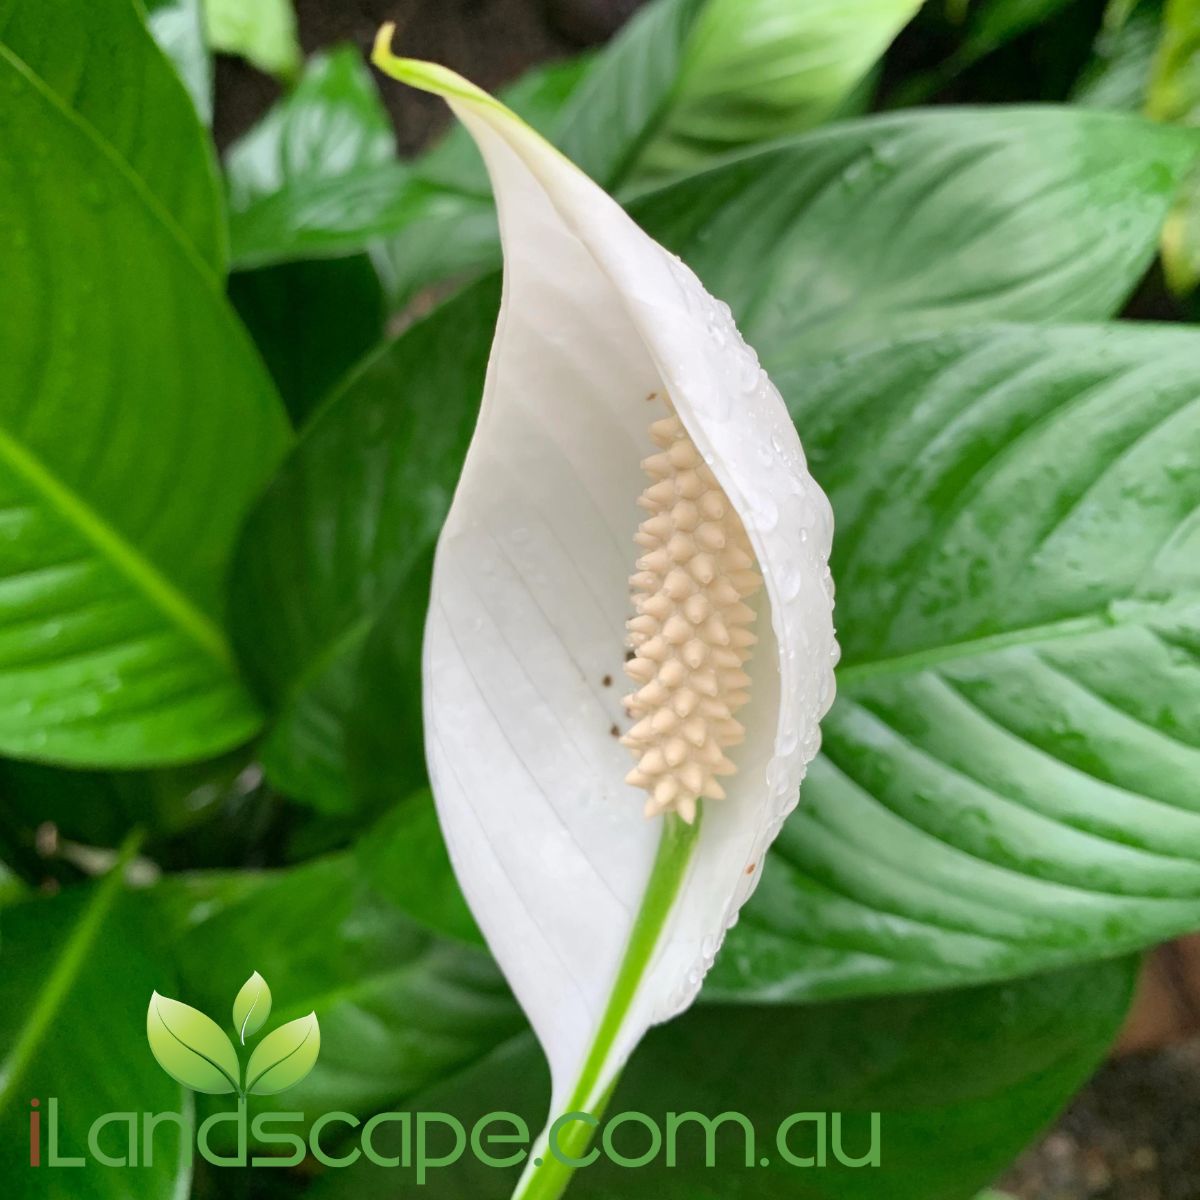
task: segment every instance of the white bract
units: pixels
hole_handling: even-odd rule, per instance
[[[802,775],[819,746],[818,722],[831,703],[836,656],[828,559],[833,519],[779,395],[736,330],[727,307],[710,297],[691,271],[638,228],[617,203],[501,104],[443,68],[390,57],[384,32],[374,61],[397,78],[443,95],[478,143],[495,188],[504,252],[504,294],[478,424],[437,553],[423,659],[427,753],[440,820],[462,890],[550,1059],[553,1111],[598,1110],[617,1073],[647,1029],[691,1003],[725,933],[756,884],[769,846],[797,799]],[[663,832],[683,830],[701,808],[676,884],[645,899]],[[631,935],[646,951],[630,976]]]

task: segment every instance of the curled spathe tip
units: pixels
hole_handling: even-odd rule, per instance
[[[455,98],[467,100],[503,110],[502,106],[489,94],[455,72],[439,64],[422,60],[397,56],[392,49],[396,28],[395,22],[385,22],[379,29],[374,40],[371,56],[372,64],[389,77],[413,87],[448,99]]]

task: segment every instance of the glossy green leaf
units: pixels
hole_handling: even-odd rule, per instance
[[[298,72],[301,64],[301,55],[292,0],[203,0],[207,40],[214,51],[242,57],[264,72],[289,79]]]
[[[639,190],[655,179],[699,169],[722,154],[805,129],[834,114],[920,3],[916,0],[831,0],[802,4],[775,0],[660,0],[647,6],[583,72],[576,66],[541,69],[500,96],[560,144],[582,167],[612,190]],[[317,254],[348,253],[384,236],[394,298],[401,302],[431,280],[494,266],[499,258],[494,209],[478,155],[453,133],[444,145],[409,167],[373,162],[346,168],[336,188],[313,171],[277,197],[264,197],[246,212],[234,195],[232,224],[235,261],[247,265]],[[282,107],[311,122],[314,110],[337,104],[344,81],[289,98]],[[368,79],[354,88],[372,88]]]
[[[962,1200],[990,1181],[1055,1114],[1100,1061],[1128,1006],[1135,964],[1117,961],[1004,985],[903,998],[802,1007],[701,1006],[649,1034],[629,1065],[608,1107],[609,1115],[640,1111],[666,1131],[668,1113],[742,1113],[754,1128],[754,1167],[745,1167],[746,1136],[735,1124],[723,1126],[716,1138],[716,1167],[704,1166],[705,1134],[694,1122],[680,1127],[675,1166],[666,1167],[664,1148],[650,1164],[631,1170],[600,1161],[576,1174],[568,1195],[588,1200],[840,1200]],[[488,1112],[516,1112],[534,1129],[543,1118],[549,1083],[535,1043],[526,1035],[503,1044],[472,1070],[406,1102],[419,1111],[448,1111],[469,1127]],[[803,1169],[786,1163],[776,1149],[777,1130],[788,1117],[803,1112],[844,1114],[845,1151],[866,1152],[872,1111],[880,1114],[881,1165],[857,1170],[840,1165],[830,1151],[824,1168]],[[464,1155],[455,1166],[431,1172],[427,1187],[442,1200],[507,1200],[516,1177]],[[313,1200],[385,1200],[413,1181],[412,1168],[383,1171],[364,1163],[326,1174],[308,1193]],[[650,1137],[641,1122],[614,1132],[614,1144],[627,1156],[643,1153]],[[788,1138],[793,1153],[812,1154],[811,1125],[799,1124]],[[384,1126],[374,1144],[384,1152],[398,1153],[398,1134]]]
[[[384,299],[379,277],[366,255],[338,259],[302,261],[235,273],[229,279],[229,297],[254,340],[297,427],[304,422],[352,367],[382,340],[384,325]]]
[[[286,871],[196,874],[168,879],[146,898],[172,936],[170,951],[186,995],[205,1010],[222,1011],[253,960],[272,985],[277,1020],[290,1021],[316,1010],[323,1044],[313,1072],[281,1097],[280,1107],[312,1116],[337,1108],[365,1115],[455,1074],[523,1027],[523,1020],[497,969],[484,952],[437,938],[405,916],[366,879],[356,854],[344,853]]]
[[[651,194],[632,208],[644,227],[696,269],[712,292],[731,303],[742,329],[786,394],[803,388],[809,360],[831,349],[910,328],[939,328],[1005,318],[1104,317],[1123,301],[1153,257],[1163,215],[1197,145],[1190,132],[1161,128],[1132,117],[1058,109],[1016,109],[1003,114],[971,111],[907,114],[837,126]],[[420,553],[428,551],[445,510],[475,415],[496,310],[494,285],[481,284],[393,342],[323,410],[248,523],[234,578],[234,621],[238,647],[277,715],[263,758],[278,788],[328,809],[348,810],[346,730],[358,701],[362,641]],[[397,693],[378,678],[362,716],[380,753],[355,772],[372,792],[371,774],[382,784],[396,762],[404,773],[419,740],[402,704],[393,711],[380,698]],[[398,797],[420,785],[409,776]],[[401,605],[395,620],[412,625]],[[387,660],[386,644],[370,660]]]
[[[152,1162],[140,1163],[136,1171],[90,1163],[86,1169],[48,1168],[48,1128],[51,1097],[57,1102],[58,1153],[69,1156],[88,1155],[88,1129],[106,1113],[175,1112],[192,1117],[192,1095],[161,1069],[142,1039],[146,1001],[156,986],[174,986],[169,965],[156,955],[153,923],[129,894],[121,895],[119,871],[101,882],[7,905],[0,913],[0,1158],[5,1164],[4,1196],[18,1200],[130,1200],[131,1177],[137,1178],[138,1197],[187,1196],[192,1173],[190,1155],[177,1126],[164,1122],[154,1133]],[[98,1146],[116,1159],[125,1156],[130,1127],[120,1120],[98,1130]],[[37,1098],[41,1114],[42,1169],[29,1169],[30,1100]]]
[[[1150,326],[1010,330],[907,339],[813,368],[791,404],[815,473],[831,496],[838,524],[834,558],[842,659],[835,707],[823,724],[823,751],[804,784],[801,805],[776,843],[761,885],[717,962],[711,987],[728,995],[796,999],[958,984],[1141,948],[1200,925],[1200,530],[1200,334]]]
[[[233,256],[240,265],[257,265],[312,256],[349,254],[370,245],[398,303],[408,298],[416,287],[441,275],[472,269],[493,258],[497,235],[494,210],[482,162],[469,136],[454,128],[444,140],[410,166],[396,161],[391,123],[366,64],[356,49],[346,48],[311,60],[297,89],[229,152]],[[537,125],[553,124],[562,100],[577,84],[587,60],[536,69],[503,93]]]
[[[877,336],[882,332],[997,319],[1090,319],[1114,314],[1150,265],[1172,196],[1200,151],[1200,135],[1163,128],[1133,116],[1045,106],[917,111],[840,123],[641,196],[629,206],[637,221],[697,270],[710,290],[730,303],[760,354],[776,360],[774,341],[792,355]],[[477,220],[454,251],[483,264],[498,261],[494,240],[487,258],[477,253],[492,235]]]
[[[203,5],[202,0],[143,0],[150,32],[170,60],[188,92],[203,124],[211,125],[213,108],[213,64],[205,39]]]
[[[0,862],[0,908],[18,900],[29,898],[29,890],[18,875],[7,864]]]
[[[425,620],[428,610],[433,564],[432,544],[425,556],[416,561],[380,610],[355,665],[354,692],[346,714],[344,755],[348,786],[356,811],[363,814],[387,813],[393,809],[398,798],[421,792],[421,807],[433,801],[426,789],[422,671],[421,662]]]
[[[346,781],[344,720],[356,700],[358,656],[376,615],[415,564],[428,554],[447,508],[473,425],[488,355],[499,289],[488,281],[467,291],[370,360],[306,429],[299,450],[269,488],[246,526],[233,577],[233,622],[238,645],[247,666],[277,715],[263,748],[263,762],[277,788],[332,812],[352,807]],[[299,511],[316,514],[322,508],[317,526],[295,519]],[[284,574],[303,586],[278,586]]]
[[[1200,151],[1200,134],[1157,126],[1134,116],[1048,107],[922,111],[846,123],[655,193],[633,207],[639,222],[693,267],[711,291],[731,305],[745,334],[784,393],[802,384],[803,361],[847,345],[895,334],[1001,320],[1064,321],[1105,317],[1117,311],[1153,260],[1156,240],[1176,189]]]
[[[1161,6],[1157,0],[1144,0],[1129,12],[1122,11],[1129,5],[1113,1],[1108,8],[1109,16],[1096,40],[1092,59],[1077,82],[1072,97],[1075,102],[1089,107],[1126,111],[1140,111],[1143,107],[1160,34]]]
[[[107,207],[105,177],[121,175],[123,184],[156,219],[197,253],[215,272],[224,269],[224,229],[214,156],[185,89],[149,34],[131,0],[98,0],[81,6],[70,0],[42,0],[34,6],[18,0],[0,0],[0,70],[37,92],[43,110],[38,139],[26,145],[11,140],[22,131],[11,127],[7,112],[16,103],[26,108],[23,121],[30,121],[36,107],[17,93],[15,80],[4,102],[5,159],[21,148],[30,175],[59,171],[61,186],[88,192],[78,211],[94,223]],[[69,172],[75,163],[60,160],[58,123],[74,123],[98,160],[88,176],[73,180]],[[15,195],[29,196],[35,185],[32,178]],[[10,238],[19,224],[5,213]],[[5,184],[4,199],[11,204],[12,188]],[[3,242],[0,253],[9,257],[9,242]]]
[[[312,57],[296,87],[248,134],[236,143],[226,155],[232,249],[235,264],[245,268],[275,261],[360,250],[378,229],[381,211],[399,210],[400,215],[384,217],[384,225],[402,224],[411,201],[405,191],[406,170],[395,158],[394,132],[370,74],[357,48],[344,47]]]
[[[227,1036],[211,1018],[188,1005],[161,995],[154,991],[147,1012],[147,1037],[155,1059],[170,1076],[193,1091],[217,1095],[239,1091],[240,1070],[235,1049]]]
[[[272,1001],[270,989],[261,975],[255,970],[242,987],[235,998],[232,1013],[234,1026],[243,1045],[259,1031],[270,1016]]]
[[[248,501],[272,471],[288,433],[275,392],[197,250],[168,211],[188,213],[185,194],[155,194],[92,117],[84,86],[74,109],[8,43],[0,52],[0,242],[10,312],[0,327],[0,521],[0,751],[79,765],[156,765],[213,755],[244,740],[258,728],[259,714],[238,678],[222,624],[222,581],[231,544]],[[178,162],[198,127],[189,102],[143,28],[135,22],[136,42],[114,70],[131,73],[132,150],[174,136],[161,161]],[[161,113],[133,84],[153,68],[169,83]],[[66,45],[82,51],[72,20]]]
[[[441,832],[431,794],[426,790],[405,799],[363,836],[356,852],[367,879],[378,892],[422,924],[438,933],[472,945],[484,946],[483,938],[468,908],[456,881]]]
[[[253,1051],[246,1069],[246,1091],[252,1095],[273,1095],[288,1089],[303,1080],[313,1069],[320,1051],[320,1027],[314,1012],[286,1024],[268,1034]]]
[[[722,154],[805,130],[832,116],[919,7],[921,0],[819,0],[801,5],[788,0],[666,0],[639,13],[597,63],[563,114],[560,142],[565,152],[611,191],[640,187],[650,181],[698,170]]]

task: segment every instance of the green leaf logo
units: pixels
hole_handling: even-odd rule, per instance
[[[253,1052],[246,1070],[246,1094],[272,1095],[291,1087],[307,1076],[314,1066],[320,1050],[320,1029],[315,1013],[288,1023],[268,1035]]]
[[[147,1015],[147,1035],[152,1051],[161,1067],[180,1083],[195,1091],[217,1095],[240,1091],[240,1068],[236,1052],[229,1038],[213,1020],[188,1005],[153,992]]]
[[[154,991],[147,1014],[147,1038],[156,1060],[168,1074],[189,1089],[210,1094],[273,1095],[289,1088],[307,1076],[315,1064],[320,1050],[320,1028],[315,1012],[292,1021],[267,1035],[252,1053],[243,1079],[238,1053],[228,1035],[203,1012]],[[272,1009],[272,994],[264,978],[256,970],[240,989],[232,1005],[233,1024],[242,1045],[264,1026]]]
[[[247,1037],[251,1037],[259,1031],[270,1015],[272,999],[270,990],[262,976],[256,970],[242,987],[234,1001],[233,1010],[233,1023],[238,1032],[241,1044],[245,1045]]]

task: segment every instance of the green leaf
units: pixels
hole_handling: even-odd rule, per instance
[[[229,149],[226,159],[233,259],[242,268],[276,261],[361,250],[380,226],[379,212],[407,212],[411,202],[404,189],[406,170],[396,160],[392,124],[357,48],[344,47],[312,57],[296,87],[249,133]],[[403,217],[386,216],[382,227],[403,223]]]
[[[218,1095],[239,1091],[240,1069],[235,1050],[228,1037],[212,1019],[188,1005],[161,995],[154,991],[147,1012],[147,1037],[154,1056],[163,1070],[186,1087],[202,1093]]]
[[[17,874],[6,864],[0,862],[0,908],[16,901],[27,898],[29,894],[29,890]]]
[[[484,166],[469,136],[456,127],[438,145],[409,167],[396,161],[392,125],[358,49],[345,48],[311,60],[297,89],[231,150],[226,163],[230,179],[231,228],[235,260],[245,267],[312,256],[347,254],[371,245],[397,299],[406,299],[416,287],[439,275],[472,268],[495,255],[496,221]],[[587,60],[539,68],[502,93],[538,124],[552,124],[562,100],[578,82]],[[374,243],[382,235],[392,235],[386,243]]]
[[[1117,13],[1105,23],[1097,38],[1092,59],[1081,75],[1073,93],[1073,102],[1090,107],[1126,111],[1142,111],[1160,33],[1161,13],[1159,3],[1142,1],[1131,13]],[[1110,4],[1109,13],[1126,6],[1122,4]]]
[[[483,946],[484,941],[457,884],[441,832],[432,796],[427,790],[407,798],[363,836],[356,850],[366,878],[379,893],[429,929],[470,945]]]
[[[1175,191],[1200,149],[1200,134],[1153,125],[1135,116],[1047,107],[915,112],[845,123],[652,194],[632,208],[639,222],[694,268],[711,291],[731,305],[745,334],[783,391],[803,386],[803,362],[850,344],[903,333],[999,320],[1060,321],[1101,318],[1117,311],[1153,260],[1156,241]]]
[[[711,987],[727,995],[801,999],[961,984],[1139,949],[1200,926],[1200,559],[1200,334],[1153,326],[1023,329],[906,339],[814,368],[792,407],[814,471],[831,497],[838,531],[832,568],[839,587],[838,622],[843,651],[836,704],[822,726],[823,746],[754,896],[716,965]]]
[[[103,881],[87,891],[83,904],[65,903],[53,910],[60,918],[52,922],[60,935],[60,945],[52,946],[50,939],[38,944],[47,947],[42,957],[43,976],[16,969],[22,965],[7,952],[8,937],[6,933],[5,951],[9,958],[6,971],[0,974],[0,983],[12,986],[11,997],[26,991],[28,1004],[9,1004],[3,1009],[10,1026],[0,1070],[0,1112],[12,1103],[44,1042],[85,969],[99,937],[111,917],[121,892],[125,866],[136,851],[137,839],[128,840],[116,867]],[[33,911],[33,905],[5,914],[22,926],[21,912]],[[86,893],[73,893],[77,900]]]
[[[925,110],[843,122],[641,196],[629,205],[637,221],[695,268],[711,290],[731,304],[761,354],[770,354],[772,336],[797,353],[878,335],[882,323],[901,329],[1000,319],[1090,319],[1114,314],[1150,265],[1172,197],[1200,149],[1200,135],[1162,128],[1132,116],[1054,107],[1015,107]],[[480,219],[462,225],[464,242],[454,245],[454,271],[499,261],[494,231]]]
[[[346,782],[344,719],[356,701],[358,656],[376,615],[418,561],[427,555],[447,510],[482,388],[499,290],[490,280],[463,293],[367,363],[305,430],[298,452],[276,478],[246,524],[233,576],[232,614],[235,636],[245,663],[277,715],[262,752],[265,767],[279,790],[333,812],[353,807]],[[320,537],[297,513],[315,514],[322,506]],[[281,588],[278,582],[284,575],[304,585]],[[333,509],[323,505],[337,495]]]
[[[356,811],[365,815],[392,811],[398,798],[422,792],[424,801],[433,802],[426,789],[423,717],[422,647],[433,569],[433,543],[392,591],[355,662],[354,689],[346,714],[344,754],[348,788]]]
[[[802,395],[810,360],[831,349],[906,329],[947,327],[1003,319],[1101,318],[1119,306],[1153,258],[1162,218],[1198,144],[1188,132],[1161,128],[1132,117],[1060,108],[906,114],[833,127],[644,197],[632,210],[644,227],[695,268],[710,289],[732,305],[744,332],[786,394]],[[268,773],[280,790],[333,811],[353,808],[347,780],[347,727],[358,710],[364,750],[372,739],[378,750],[354,769],[364,796],[380,794],[394,768],[405,774],[418,737],[412,713],[379,675],[388,659],[387,641],[364,659],[363,641],[418,556],[429,551],[448,502],[474,419],[496,312],[495,287],[485,282],[393,342],[321,412],[247,524],[234,577],[234,635],[251,672],[278,715],[263,754]],[[412,636],[414,602],[394,608],[395,644]],[[378,663],[373,696],[360,705],[360,663]],[[420,784],[410,776],[391,796],[406,795]]]
[[[355,853],[344,853],[283,872],[197,873],[168,879],[146,897],[161,925],[172,933],[170,949],[185,995],[207,1009],[223,1008],[251,959],[272,983],[278,1017],[289,1021],[315,1010],[321,1025],[322,1054],[311,1074],[289,1091],[283,1107],[316,1115],[335,1108],[365,1115],[455,1074],[523,1027],[523,1020],[497,969],[483,951],[437,939],[404,915],[370,884]]]
[[[190,245],[215,273],[224,270],[224,227],[214,156],[186,91],[148,33],[131,0],[98,0],[81,6],[70,0],[45,0],[33,6],[18,0],[0,0],[0,68],[6,77],[21,76],[23,83],[12,82],[4,104],[5,114],[16,103],[29,107],[22,124],[39,108],[44,110],[38,140],[22,147],[31,179],[14,194],[19,197],[33,190],[47,160],[63,187],[88,191],[79,211],[94,223],[106,207],[104,178],[116,175],[162,225]],[[89,143],[96,161],[91,175],[76,179],[65,173],[75,164],[59,159],[61,134],[54,127],[69,122]],[[19,149],[5,115],[5,158]],[[17,93],[17,87],[38,92],[36,105]],[[18,225],[5,213],[10,238]],[[4,195],[7,207],[14,193],[6,183]]]
[[[139,1163],[136,1173],[90,1163],[84,1193],[80,1170],[48,1169],[47,1146],[50,1098],[56,1099],[59,1154],[85,1156],[89,1126],[106,1113],[176,1112],[192,1118],[192,1096],[159,1068],[142,1040],[142,1013],[153,988],[170,982],[169,968],[154,952],[154,928],[130,895],[120,893],[120,869],[98,883],[7,905],[0,916],[0,1154],[6,1165],[5,1195],[25,1200],[130,1200],[131,1175],[138,1177],[139,1196],[187,1196],[191,1177],[191,1149],[176,1126],[166,1122],[155,1131],[153,1162]],[[42,1116],[42,1170],[29,1170],[29,1115],[36,1097]],[[106,1153],[122,1157],[130,1133],[123,1121],[100,1129],[97,1142]]]
[[[920,0],[824,0],[806,5],[780,0],[663,0],[647,6],[584,71],[577,65],[538,70],[500,97],[554,139],[585,169],[612,190],[627,192],[667,176],[699,169],[724,153],[805,129],[834,114],[917,7]],[[395,162],[346,165],[340,186],[329,185],[316,171],[246,210],[234,194],[232,224],[235,261],[246,265],[316,254],[351,252],[386,234],[393,296],[400,302],[434,279],[493,266],[499,259],[494,209],[477,154],[453,133],[444,145],[406,169]],[[334,86],[285,101],[300,121],[339,101]],[[353,86],[375,94],[368,78]]]
[[[264,72],[289,80],[299,72],[302,57],[291,0],[203,0],[208,42],[214,51],[240,56]]]
[[[309,1074],[315,1065],[320,1049],[320,1028],[315,1012],[292,1021],[268,1034],[252,1053],[246,1072],[247,1093],[254,1095],[274,1095],[297,1084]]]
[[[270,989],[261,975],[255,970],[238,992],[233,1005],[233,1022],[241,1043],[245,1044],[248,1037],[253,1037],[261,1028],[270,1016],[272,1001]]]
[[[238,678],[222,624],[222,580],[234,535],[249,499],[269,475],[288,435],[286,421],[268,379],[195,248],[155,194],[91,116],[111,109],[83,103],[93,92],[83,86],[74,110],[8,42],[0,48],[0,213],[9,315],[0,328],[0,458],[5,463],[0,498],[4,529],[0,573],[0,751],[78,765],[150,766],[213,755],[250,737],[261,718]],[[136,19],[135,41],[116,55],[118,78],[128,78],[132,109],[118,107],[130,148],[178,137],[162,151],[165,164],[179,164],[197,125],[188,100]],[[157,70],[170,85],[160,112],[138,81]],[[49,74],[64,87],[66,59]],[[70,20],[69,40],[91,19]],[[176,187],[175,202],[186,213],[186,198]]]
[[[366,255],[340,259],[305,261],[235,273],[229,280],[230,299],[246,325],[266,363],[294,422],[300,426],[348,371],[383,339],[384,302],[379,278]]]
[[[770,1165],[744,1167],[745,1134],[729,1124],[717,1136],[716,1167],[704,1166],[704,1132],[698,1125],[683,1125],[677,1136],[677,1164],[667,1168],[664,1153],[636,1171],[599,1161],[576,1175],[568,1195],[586,1200],[688,1200],[717,1195],[726,1200],[961,1200],[989,1182],[1052,1117],[1098,1064],[1127,1010],[1135,964],[1117,961],[994,987],[820,1006],[700,1006],[649,1033],[622,1078],[607,1112],[643,1112],[665,1130],[667,1113],[744,1113],[755,1131],[755,1164],[765,1155]],[[527,1035],[503,1044],[471,1071],[406,1101],[414,1110],[449,1112],[468,1126],[491,1111],[515,1111],[534,1129],[544,1120],[549,1081],[535,1043]],[[847,1153],[865,1152],[871,1112],[881,1113],[881,1164],[877,1167],[850,1170],[829,1155],[825,1168],[804,1170],[787,1164],[776,1151],[776,1130],[789,1115],[843,1112]],[[515,1178],[466,1156],[429,1177],[439,1200],[506,1200]],[[413,1176],[359,1164],[319,1178],[309,1191],[310,1200],[385,1200]],[[638,1125],[615,1132],[614,1144],[626,1154],[642,1153],[648,1143],[646,1131]],[[383,1126],[374,1144],[381,1153],[398,1153],[399,1135]],[[803,1122],[788,1140],[795,1153],[808,1153]]]
[[[144,0],[149,31],[170,60],[189,94],[203,124],[211,126],[213,111],[213,64],[205,39],[202,0]]]
[[[920,6],[921,0],[820,0],[801,5],[788,0],[666,0],[639,13],[599,60],[564,112],[560,142],[564,152],[610,190],[628,190],[653,180],[699,170],[722,154],[807,129],[832,116]]]

